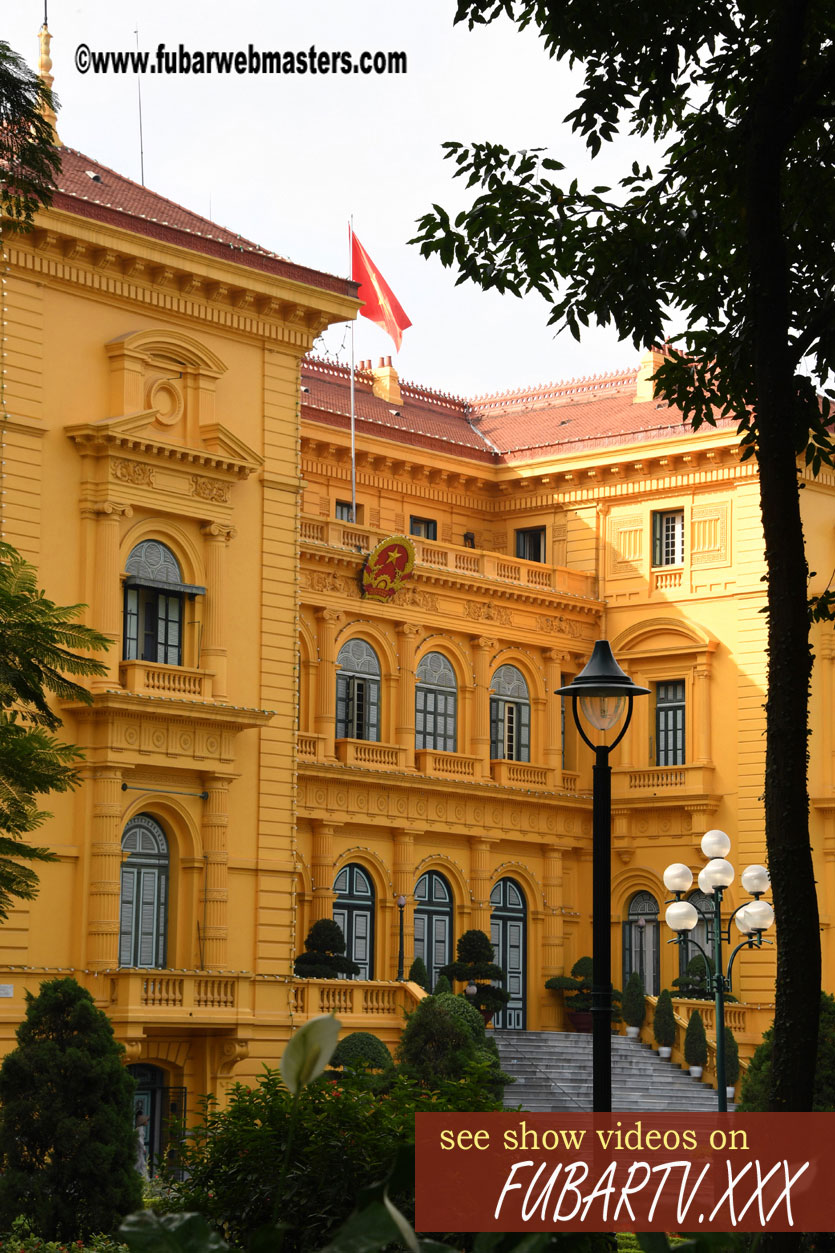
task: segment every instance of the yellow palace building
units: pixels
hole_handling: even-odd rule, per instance
[[[693,433],[652,396],[652,354],[635,370],[468,401],[401,382],[389,358],[356,370],[356,449],[352,467],[348,370],[307,355],[322,328],[357,315],[356,285],[290,262],[139,186],[80,153],[64,148],[59,190],[30,235],[5,235],[2,259],[2,536],[38,567],[40,583],[57,603],[85,603],[88,621],[112,638],[107,677],[92,682],[93,706],[64,708],[65,735],[86,750],[85,783],[75,795],[53,797],[42,838],[59,857],[40,871],[41,894],[0,928],[0,1048],[11,1048],[27,990],[59,972],[74,973],[111,1017],[158,1137],[166,1114],[275,1063],[295,1024],[324,1010],[393,1042],[420,989],[397,979],[402,919],[406,970],[418,954],[434,976],[467,928],[490,932],[512,994],[501,1027],[562,1028],[562,1007],[543,982],[591,951],[591,761],[553,691],[580,671],[601,636],[636,683],[649,689],[614,760],[612,946],[615,971],[639,969],[653,994],[679,974],[679,949],[665,944],[663,868],[673,860],[700,867],[699,837],[717,825],[730,833],[736,867],[762,861],[765,658],[762,539],[755,465],[739,460],[732,426]],[[811,781],[827,986],[832,986],[833,812],[833,636],[821,627],[816,646]],[[334,983],[293,979],[293,961],[316,918],[338,919],[362,977]],[[748,1052],[772,1016],[774,951],[738,958],[734,1027]],[[811,568],[825,574],[835,566],[832,472],[827,470],[803,492]],[[414,545],[414,568],[387,602],[363,594],[362,571],[378,543],[400,535]]]

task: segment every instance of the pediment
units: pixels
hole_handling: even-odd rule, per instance
[[[214,423],[198,428],[198,440],[190,445],[160,438],[156,410],[145,410],[117,417],[100,419],[88,423],[74,424],[65,428],[66,433],[79,449],[95,455],[122,455],[126,452],[138,453],[165,461],[190,462],[234,474],[238,477],[246,477],[263,464],[263,458],[223,424]]]

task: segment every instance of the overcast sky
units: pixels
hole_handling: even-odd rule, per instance
[[[545,146],[575,174],[609,184],[617,174],[607,154],[590,168],[583,145],[562,121],[572,106],[575,81],[565,65],[550,61],[533,35],[521,35],[505,20],[473,32],[452,25],[456,0],[273,0],[201,0],[48,0],[55,88],[60,99],[59,132],[64,143],[139,181],[140,155],[136,75],[79,73],[73,58],[81,42],[94,51],[135,49],[137,27],[140,49],[235,51],[253,47],[274,50],[404,51],[409,62],[406,76],[143,75],[141,79],[146,183],[150,188],[297,262],[333,273],[347,273],[347,219],[353,213],[355,230],[413,321],[395,361],[402,378],[468,396],[636,365],[636,353],[609,331],[589,330],[581,344],[546,327],[548,308],[538,297],[518,299],[455,284],[455,275],[408,245],[418,217],[436,201],[452,211],[466,201],[441,154],[442,141],[491,139],[512,148]],[[44,0],[15,0],[4,5],[0,36],[35,65]],[[356,326],[356,359],[394,352],[387,335],[362,318]],[[344,326],[326,334],[329,351],[347,363],[348,341]],[[620,167],[630,163],[636,153],[620,151]]]

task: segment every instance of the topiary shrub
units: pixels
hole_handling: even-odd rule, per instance
[[[738,1080],[740,1071],[739,1048],[732,1029],[726,1026],[723,1033],[726,1087],[734,1087]]]
[[[813,1112],[835,1112],[835,997],[822,991],[821,997],[819,1030],[813,1099]],[[773,1032],[773,1027],[764,1032],[763,1041],[755,1051],[742,1080],[741,1100],[736,1107],[740,1112],[767,1112],[770,1105],[770,1096]]]
[[[452,985],[447,975],[441,974],[437,980],[433,991],[436,996],[453,992],[452,991]]]
[[[474,929],[462,934],[456,945],[457,960],[442,967],[441,974],[449,978],[476,985],[477,991],[473,1001],[475,1008],[486,1013],[499,1012],[510,1000],[510,994],[502,987],[493,986],[492,980],[504,984],[506,977],[505,971],[494,962],[494,948],[488,936],[482,931]]]
[[[592,958],[587,955],[578,959],[574,964],[569,975],[554,976],[548,979],[545,984],[546,989],[565,992],[565,1008],[570,1013],[585,1013],[590,1011],[592,1007],[593,965]],[[612,1023],[621,1022],[620,1004],[622,994],[618,989],[612,988]]]
[[[468,1030],[474,1042],[479,1045],[484,1044],[486,1034],[484,1021],[482,1015],[469,1003],[469,999],[449,993],[439,993],[435,992],[435,999],[438,1005],[446,1012],[457,1018]]]
[[[655,1040],[660,1047],[671,1047],[675,1044],[676,1026],[671,994],[668,989],[664,989],[659,995],[655,1011],[653,1026],[653,1032]]]
[[[684,1043],[684,1052],[685,1060],[688,1066],[705,1066],[707,1059],[707,1042],[704,1025],[700,1012],[696,1010],[692,1014],[688,1023]]]
[[[428,992],[430,991],[428,971],[422,958],[416,957],[409,969],[407,978]]]
[[[474,1055],[476,1047],[469,1027],[463,1017],[447,1012],[442,1003],[443,998],[434,996],[424,998],[409,1017],[401,1037],[397,1052],[398,1061],[406,1073],[422,1082],[430,1082],[437,1077],[444,1079],[457,1078],[462,1072],[466,1061]]]
[[[639,972],[633,970],[630,974],[623,995],[622,1012],[624,1020],[628,1026],[638,1028],[642,1027],[645,1017],[645,991],[643,981]]]
[[[339,1041],[329,1063],[332,1068],[367,1068],[385,1071],[391,1069],[394,1063],[387,1046],[373,1034],[366,1032],[353,1032]]]
[[[294,973],[300,978],[317,978],[334,979],[341,975],[354,976],[360,973],[360,967],[350,959],[344,956],[346,945],[343,933],[338,923],[330,919],[319,919],[311,927],[305,942],[305,951],[296,958],[294,964]]]
[[[673,986],[676,990],[676,996],[686,999],[713,999],[714,993],[712,982],[715,972],[714,964],[710,958],[698,953],[689,960],[684,974],[673,980]]]
[[[134,1125],[134,1081],[122,1064],[123,1049],[116,1041],[108,1017],[96,1007],[90,994],[71,978],[44,981],[37,997],[27,993],[26,1017],[17,1030],[17,1048],[5,1056],[0,1072],[0,1228],[7,1233],[18,1214],[26,1217],[43,1240],[79,1240],[98,1232],[111,1233],[125,1215],[141,1205],[142,1181],[137,1169],[137,1135]]]

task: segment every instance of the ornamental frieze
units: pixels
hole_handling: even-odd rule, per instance
[[[193,475],[191,479],[192,487],[192,495],[200,499],[220,503],[228,503],[230,499],[230,485],[208,477]]]
[[[111,467],[113,477],[123,482],[130,483],[136,485],[154,486],[154,468],[146,463],[128,459],[117,458],[112,460]]]
[[[513,626],[513,619],[509,609],[505,607],[498,606],[491,602],[465,601],[464,606],[464,615],[473,620],[491,622],[501,625]]]
[[[536,629],[540,631],[564,635],[579,639],[589,639],[594,637],[595,631],[594,624],[580,622],[562,615],[552,617],[550,616],[538,615],[536,619]]]

